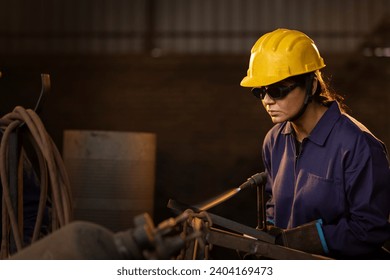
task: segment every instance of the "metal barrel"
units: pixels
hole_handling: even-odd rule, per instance
[[[115,232],[127,229],[132,226],[133,218],[138,215],[145,212],[153,215],[156,150],[156,136],[152,133],[78,130],[64,130],[63,153],[64,162],[68,172],[72,190],[72,196],[74,204],[74,220],[81,220],[90,221],[102,225]]]

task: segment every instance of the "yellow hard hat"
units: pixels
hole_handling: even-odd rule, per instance
[[[292,76],[308,73],[325,67],[324,61],[312,39],[305,34],[299,31],[286,29],[278,29],[260,37],[252,48],[247,76],[243,78],[240,84],[244,87],[257,87],[266,86],[277,82]]]

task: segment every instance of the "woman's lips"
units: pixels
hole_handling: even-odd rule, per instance
[[[268,114],[271,116],[275,116],[279,114],[279,111],[272,110],[268,110]]]

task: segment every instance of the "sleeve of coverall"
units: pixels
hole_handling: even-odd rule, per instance
[[[367,255],[378,249],[387,239],[390,239],[390,225],[388,221],[390,204],[390,172],[389,165],[384,145],[376,140],[371,135],[365,134],[358,138],[355,144],[355,150],[346,152],[343,156],[344,174],[344,189],[346,197],[346,201],[349,206],[349,213],[340,219],[334,224],[323,225],[324,234],[330,251],[337,255],[350,256]]]

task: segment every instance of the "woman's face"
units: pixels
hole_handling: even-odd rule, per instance
[[[305,97],[305,89],[301,87],[295,87],[288,95],[281,99],[272,99],[267,93],[262,101],[262,103],[267,112],[270,116],[273,123],[279,123],[287,121],[293,117],[299,112],[303,105]]]

